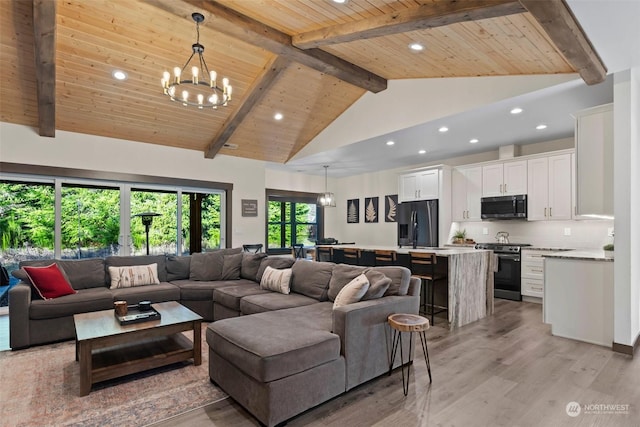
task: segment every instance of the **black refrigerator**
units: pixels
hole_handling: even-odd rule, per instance
[[[399,203],[397,216],[398,236],[398,247],[438,247],[438,199],[432,200]]]

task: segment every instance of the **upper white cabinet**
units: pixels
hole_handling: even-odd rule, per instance
[[[499,163],[488,165],[482,167],[482,197],[488,197],[527,194],[527,160],[513,161]]]
[[[556,155],[528,160],[527,168],[528,172],[528,220],[569,220],[572,216],[572,187],[571,179],[572,175],[571,160],[571,153]]]
[[[399,177],[399,202],[422,200],[439,199],[439,169],[430,169],[422,171],[404,174]]]
[[[462,168],[454,169],[452,173],[452,221],[477,221],[481,220],[481,216],[482,178],[482,169],[479,165],[478,167]]]
[[[576,213],[580,215],[591,214],[613,216],[613,104],[608,104],[582,111],[576,114],[575,140],[576,144]]]

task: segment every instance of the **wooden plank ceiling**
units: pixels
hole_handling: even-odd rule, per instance
[[[590,84],[604,80],[606,69],[563,0],[478,0],[459,2],[448,0],[350,0],[342,6],[330,0],[229,0],[217,2],[198,0],[95,0],[87,1],[17,0],[0,2],[0,65],[4,71],[0,86],[0,121],[37,127],[42,136],[55,136],[55,129],[197,150],[212,158],[218,153],[274,162],[286,162],[367,91],[384,91],[388,79],[578,73]],[[205,47],[204,56],[210,68],[232,80],[233,99],[229,106],[214,111],[187,108],[163,96],[160,81],[162,72],[184,64],[191,52],[190,45],[195,42],[195,27],[190,13],[200,12],[206,17],[200,28],[200,41]],[[118,82],[111,75],[116,68],[127,72],[128,80]],[[427,47],[417,54],[407,48],[414,41]],[[272,118],[277,111],[285,117],[279,122]]]

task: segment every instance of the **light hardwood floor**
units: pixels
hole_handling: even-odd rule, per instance
[[[429,351],[434,382],[429,384],[424,359],[418,345],[408,397],[403,396],[400,370],[395,370],[390,377],[385,375],[304,413],[288,422],[288,426],[482,426],[640,426],[640,357],[633,358],[613,352],[607,348],[551,336],[549,327],[541,322],[541,305],[497,300],[495,315],[453,331],[443,328],[442,320],[428,331]],[[230,398],[228,398],[164,421],[153,426],[228,426],[239,427],[259,425],[257,421]],[[583,406],[582,413],[575,417],[567,415],[566,406],[574,401],[582,405],[629,405],[626,414],[606,413],[607,408]]]

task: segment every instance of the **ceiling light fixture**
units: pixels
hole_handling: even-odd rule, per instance
[[[474,144],[479,142],[479,140],[475,138],[474,138],[470,140],[469,143]]]
[[[165,95],[169,96],[171,100],[180,102],[185,106],[193,106],[200,109],[207,108],[217,109],[218,106],[227,106],[228,102],[231,101],[232,88],[229,84],[229,78],[222,78],[222,87],[217,86],[217,73],[213,70],[209,71],[203,56],[204,46],[199,43],[199,24],[204,21],[204,16],[199,13],[192,13],[192,18],[196,24],[197,40],[192,46],[192,54],[182,68],[175,67],[173,79],[168,71],[164,71],[162,80],[161,81],[163,89]],[[197,53],[197,65],[192,66],[191,71],[192,75],[190,79],[185,79],[181,80],[181,76],[185,76],[185,71]],[[189,90],[195,95],[190,100],[190,95]],[[178,94],[178,90],[183,83],[182,91]]]
[[[514,108],[509,112],[512,114],[519,114],[523,112],[523,109],[518,107]]]
[[[417,52],[424,50],[424,46],[422,44],[415,42],[410,44],[409,43],[409,47],[412,51]]]
[[[114,70],[112,74],[113,77],[118,80],[125,80],[127,79],[127,75],[124,71],[120,70]]]
[[[389,141],[387,141],[386,144],[387,146],[391,146],[395,144],[395,142],[391,140]]]
[[[419,154],[425,154],[426,152],[426,150],[422,149],[423,150],[419,150]]]
[[[277,113],[274,115],[274,119],[279,121],[283,119],[283,114],[281,113]]]
[[[547,128],[547,125],[545,124],[540,124],[536,126],[537,131],[538,130],[542,130]]]
[[[331,0],[335,3],[340,4],[346,4],[348,0]]]
[[[438,129],[440,131],[438,132],[444,133],[448,131],[449,129],[447,128],[449,127],[443,126]]]
[[[327,181],[327,175],[329,166],[324,164],[325,172],[325,192],[318,195],[317,204],[324,207],[334,207],[336,206],[334,193],[328,192]]]

